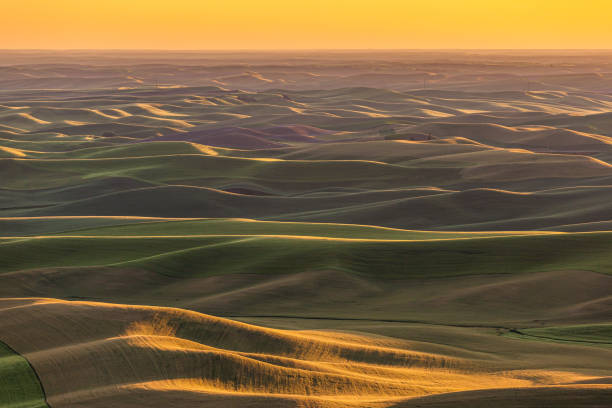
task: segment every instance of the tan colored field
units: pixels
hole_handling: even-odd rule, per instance
[[[409,402],[408,398],[443,393],[471,390],[556,386],[572,395],[586,389],[605,391],[600,375],[606,368],[605,362],[595,360],[610,354],[608,350],[593,350],[591,359],[580,370],[551,369],[538,366],[567,364],[568,356],[540,357],[529,364],[530,369],[517,369],[517,362],[505,358],[472,352],[470,357],[456,357],[457,351],[447,353],[429,353],[415,350],[411,342],[382,336],[368,336],[346,332],[301,330],[291,331],[259,327],[178,309],[53,300],[32,299],[7,299],[0,301],[1,328],[5,341],[29,360],[39,376],[50,406],[134,406],[130,401],[146,391],[148,400],[171,398],[173,403],[188,407],[195,402],[213,404],[223,396],[237,404],[262,403],[319,406],[360,406],[387,407]]]

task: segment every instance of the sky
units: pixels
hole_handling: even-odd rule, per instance
[[[0,0],[2,12],[0,19],[0,49],[167,49],[190,50],[235,49],[543,49],[612,49],[612,0],[291,0],[20,0],[16,1]]]

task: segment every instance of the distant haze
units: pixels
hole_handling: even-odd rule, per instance
[[[419,49],[433,48],[599,49],[612,47],[612,2],[608,0],[432,0],[425,1],[397,0],[231,0],[117,0],[95,1],[71,0],[23,0],[2,2],[3,23],[0,27],[0,48],[7,49]]]

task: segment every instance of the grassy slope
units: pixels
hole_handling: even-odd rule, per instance
[[[580,342],[596,344],[603,344],[612,346],[612,324],[601,324],[599,325],[589,325],[567,326],[557,327],[535,328],[523,330],[521,333],[533,338],[547,340],[573,342]]]
[[[4,286],[20,296],[46,295],[67,298],[78,297],[177,306],[223,314],[301,315],[351,319],[353,313],[366,318],[486,324],[518,324],[520,328],[538,326],[537,320],[575,324],[605,321],[607,275],[612,275],[612,259],[610,255],[610,232],[592,233],[447,233],[397,230],[357,225],[267,222],[229,219],[185,220],[181,221],[127,219],[138,224],[111,225],[42,237],[5,238],[0,245]],[[54,219],[57,223],[94,222],[106,221],[95,219]],[[20,220],[22,227],[52,221],[47,219]],[[544,286],[550,296],[538,296]]]
[[[151,221],[141,220],[139,225],[121,225],[90,229],[76,229],[64,234],[69,235],[106,236],[152,236],[213,235],[278,235],[323,237],[360,239],[406,240],[446,239],[487,237],[492,236],[518,235],[522,232],[436,232],[395,229],[363,225],[328,223],[308,223],[261,221],[234,219],[199,219],[201,220]],[[137,218],[132,221],[137,222]]]
[[[385,278],[416,276],[448,276],[472,274],[492,274],[577,269],[611,273],[612,263],[610,256],[610,233],[573,233],[450,240],[381,242],[374,240],[351,240],[299,237],[302,232],[281,236],[288,231],[285,224],[254,224],[255,230],[246,230],[243,237],[218,236],[224,229],[213,230],[210,236],[158,237],[103,237],[27,238],[8,240],[0,244],[0,251],[4,260],[1,270],[5,272],[23,269],[62,266],[110,265],[118,264],[142,267],[166,274],[180,276],[195,276],[242,272],[286,273],[288,268],[293,272],[324,268],[332,268]],[[353,228],[338,226],[339,232],[323,232],[323,236],[351,236]],[[316,227],[305,224],[303,234],[313,236],[317,232]],[[150,228],[149,223],[143,226],[123,227],[118,231],[127,231],[131,228]],[[397,239],[397,231],[390,231],[392,239]],[[432,234],[425,233],[421,238],[432,239]],[[271,227],[269,236],[263,236],[265,229]],[[156,232],[154,227],[146,232]]]
[[[248,265],[250,271],[282,272],[288,264],[297,264],[300,269],[330,267],[384,278],[414,276],[445,276],[473,274],[531,272],[545,270],[582,269],[611,273],[612,261],[610,254],[610,234],[605,233],[544,236],[531,236],[465,240],[409,242],[336,242],[279,238],[256,238],[228,242],[212,251],[210,247],[197,248],[156,258],[134,261],[139,265],[147,266],[166,273],[182,270],[186,266],[217,259],[222,270],[233,271],[245,270]],[[240,260],[235,258],[237,253],[241,254]]]
[[[65,178],[76,173],[90,178],[116,176],[133,177],[161,183],[189,181],[199,185],[213,186],[214,180],[220,178],[247,179],[261,183],[282,186],[290,190],[292,182],[300,189],[315,186],[324,179],[328,186],[339,185],[351,186],[361,179],[379,188],[399,187],[398,178],[403,180],[403,185],[450,185],[461,183],[462,178],[481,183],[507,183],[513,181],[518,186],[520,182],[532,180],[562,178],[567,182],[598,177],[611,177],[610,168],[581,156],[541,155],[506,152],[496,150],[465,154],[454,154],[446,151],[445,145],[426,146],[431,157],[412,161],[410,156],[418,155],[412,147],[404,153],[402,165],[389,164],[381,160],[398,154],[403,144],[387,147],[391,152],[382,151],[384,156],[375,161],[362,158],[350,160],[326,159],[343,155],[327,155],[325,160],[277,160],[273,158],[252,158],[208,155],[200,153],[196,148],[188,144],[168,144],[164,142],[124,147],[96,149],[89,153],[83,153],[82,158],[67,159],[53,155],[46,159],[29,158],[3,159],[2,167],[35,175],[51,173]],[[24,180],[4,180],[3,188],[22,188]],[[51,179],[40,179],[29,188],[53,186]],[[350,149],[354,146],[350,143],[345,148]],[[358,142],[356,149],[363,149]],[[567,165],[571,164],[571,173]]]
[[[295,221],[352,223],[414,229],[464,230],[551,229],[558,225],[583,224],[609,220],[610,215],[606,203],[612,195],[610,187],[589,187],[558,189],[529,194],[519,194],[495,189],[470,189],[458,192],[441,191],[432,189],[400,189],[377,191],[322,193],[299,196],[241,195],[214,189],[185,186],[149,186],[117,177],[105,183],[92,181],[80,190],[51,192],[30,195],[5,191],[6,215],[50,216],[95,215],[170,217],[235,217]],[[55,205],[62,195],[72,203]],[[18,208],[29,204],[39,204],[42,208]],[[113,188],[119,192],[104,194]]]
[[[29,363],[21,356],[17,354],[6,345],[0,341],[0,406],[4,408],[40,408],[47,407],[44,394],[38,379]]]
[[[108,217],[81,218],[73,217],[63,218],[58,218],[22,219],[16,218],[0,218],[0,236],[18,236],[41,235],[51,234],[77,230],[116,225],[123,225],[131,223],[147,222],[151,222],[151,219],[144,218]]]
[[[126,215],[216,217],[230,216],[273,219],[357,223],[420,229],[452,229],[469,230],[553,228],[557,225],[579,224],[606,221],[608,196],[611,173],[608,165],[581,155],[540,154],[496,148],[463,141],[459,144],[385,141],[378,140],[301,146],[260,152],[213,148],[182,142],[152,142],[91,148],[59,153],[21,151],[26,157],[0,160],[0,170],[9,177],[3,178],[0,208],[7,215]],[[432,191],[417,197],[405,188],[421,188],[429,186],[448,187],[459,191],[436,194]],[[239,196],[197,187],[240,188],[255,191],[256,196]],[[493,188],[527,191],[563,186],[567,188],[521,195]],[[310,194],[319,191],[335,191],[336,197]],[[603,185],[587,192],[581,185]],[[80,194],[68,194],[69,186],[74,190],[81,186]],[[297,159],[277,161],[277,156]],[[116,186],[115,180],[126,180]],[[340,193],[359,192],[353,195]]]
[[[353,186],[357,185],[389,187],[395,186],[443,184],[446,180],[457,178],[458,170],[450,168],[430,169],[426,175],[414,168],[396,166],[378,162],[358,161],[263,161],[254,159],[188,154],[182,155],[147,156],[127,159],[119,158],[104,159],[44,160],[31,159],[13,160],[5,160],[1,163],[5,172],[16,172],[38,178],[33,180],[20,177],[4,179],[0,187],[7,188],[41,188],[52,187],[89,179],[104,177],[130,177],[160,183],[171,183],[188,182],[192,185],[213,186],[214,181],[219,179],[244,180],[277,186],[283,186],[291,192],[292,184],[297,184],[293,189],[316,188],[320,186]]]

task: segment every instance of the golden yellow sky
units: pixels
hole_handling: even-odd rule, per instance
[[[393,49],[438,48],[612,48],[612,0],[297,0],[0,0],[2,12],[0,18],[0,48],[209,49],[258,49],[389,48]]]

